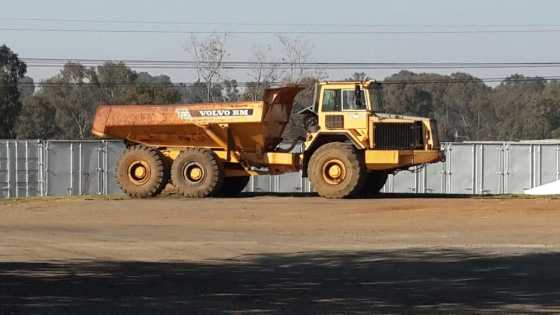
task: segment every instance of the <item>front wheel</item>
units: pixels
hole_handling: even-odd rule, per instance
[[[309,177],[314,189],[321,196],[327,198],[345,198],[357,195],[361,190],[365,182],[366,172],[362,158],[357,150],[350,144],[338,142],[332,142],[324,145],[315,151],[311,157],[308,168]]]

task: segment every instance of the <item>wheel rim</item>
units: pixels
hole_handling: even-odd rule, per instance
[[[143,161],[135,161],[130,164],[128,171],[128,177],[130,181],[136,185],[142,185],[149,181],[151,175],[151,171],[149,166],[147,162]]]
[[[341,183],[346,177],[346,168],[343,162],[337,159],[333,159],[328,161],[323,165],[322,172],[323,179],[328,183],[332,185],[336,185]]]
[[[185,180],[189,182],[196,183],[202,182],[204,180],[205,176],[204,168],[199,163],[195,162],[191,162],[186,165],[183,170],[183,175]]]

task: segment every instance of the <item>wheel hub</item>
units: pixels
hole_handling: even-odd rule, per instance
[[[136,185],[142,185],[146,183],[149,179],[151,174],[150,171],[149,165],[144,161],[135,161],[130,164],[130,165],[128,169],[128,176],[130,181]]]
[[[134,172],[135,177],[142,179],[146,176],[146,169],[142,166],[140,166],[136,168]]]
[[[203,167],[199,164],[195,162],[192,162],[187,165],[184,169],[184,174],[183,174],[185,179],[191,182],[195,182],[196,183],[202,181],[205,176],[205,173]]]
[[[331,160],[324,164],[322,173],[325,181],[330,184],[335,185],[341,183],[345,179],[346,175],[346,168],[343,162],[339,160]]]
[[[340,177],[342,173],[342,169],[337,165],[331,165],[333,166],[329,167],[328,173],[329,177],[334,178],[338,178]]]
[[[202,177],[202,170],[200,168],[196,167],[195,167],[191,169],[190,174],[190,178],[192,178],[194,180],[200,180]]]

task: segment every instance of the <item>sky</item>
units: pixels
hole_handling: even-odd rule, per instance
[[[560,38],[560,0],[472,0],[466,1],[432,0],[305,1],[300,0],[260,1],[111,0],[82,1],[78,0],[65,0],[49,1],[40,0],[14,1],[2,0],[0,15],[0,28],[55,28],[194,31],[226,32],[245,31],[332,31],[375,30],[404,31],[551,29],[558,32],[442,34],[293,34],[285,36],[305,42],[310,52],[310,61],[318,62],[559,62]],[[190,34],[30,32],[0,31],[0,44],[5,43],[23,58],[111,59],[174,60],[193,60],[186,50],[190,42]],[[276,34],[228,34],[227,39],[228,61],[253,61],[256,47],[271,47],[271,59],[278,60],[282,53]],[[14,18],[166,21],[204,23],[192,25],[129,24],[39,21],[17,21]],[[482,77],[503,77],[515,72],[530,75],[560,75],[560,69],[483,69],[466,71]],[[169,74],[175,82],[189,82],[197,78],[193,70],[155,70],[147,70],[153,74]],[[60,69],[30,67],[28,74],[37,81],[56,74]],[[329,79],[343,79],[351,74],[350,69],[326,72]],[[379,80],[399,70],[369,70],[368,75]],[[248,78],[247,70],[226,72],[226,77],[242,81]],[[348,24],[391,25],[391,27],[371,28],[349,27]],[[460,70],[448,69],[430,72],[448,73]],[[210,25],[205,23],[230,23],[234,25]],[[331,24],[347,26],[322,26],[316,24]],[[238,25],[239,23],[276,25]],[[197,35],[201,40],[207,35]]]

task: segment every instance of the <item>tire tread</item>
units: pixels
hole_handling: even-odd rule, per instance
[[[361,158],[359,153],[352,144],[340,142],[332,142],[322,146],[313,153],[309,163],[308,173],[311,181],[315,189],[322,197],[330,199],[336,199],[352,197],[357,195],[361,190],[365,182],[365,168],[363,162],[363,158]],[[346,186],[336,190],[331,189],[322,179],[322,169],[318,162],[328,157],[332,157],[337,155],[348,161],[354,176],[352,176],[350,182]]]
[[[162,192],[169,180],[169,173],[164,164],[163,157],[159,151],[140,145],[135,145],[125,150],[118,161],[117,168],[117,181],[123,192],[125,192],[130,198],[149,198],[157,196]],[[128,182],[128,165],[122,164],[131,156],[135,159],[145,159],[150,165],[150,170],[151,174],[156,180],[143,187],[138,187],[133,184]]]
[[[214,196],[218,194],[222,186],[224,177],[222,168],[215,153],[210,150],[197,148],[186,148],[177,158],[174,162],[171,169],[171,179],[178,192],[189,198],[202,198]],[[208,170],[205,170],[206,174],[210,174],[209,181],[198,187],[199,189],[191,186],[182,179],[182,170],[181,165],[189,158],[197,158],[207,163]]]

